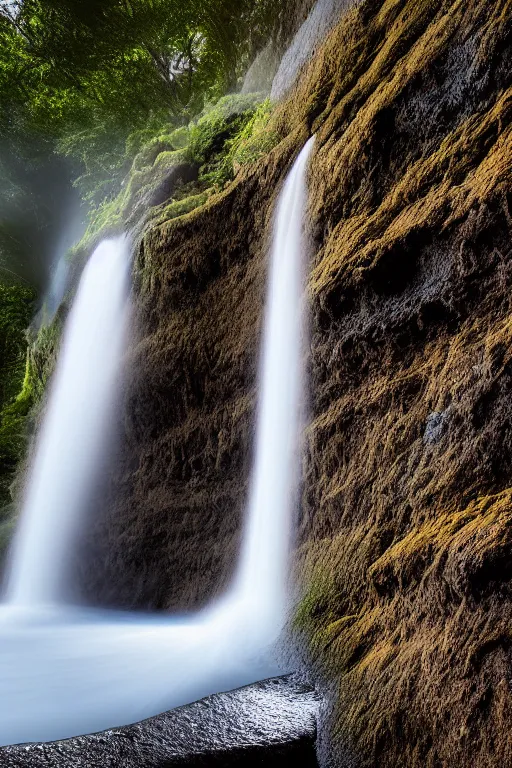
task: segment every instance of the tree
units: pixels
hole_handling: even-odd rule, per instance
[[[68,156],[70,174],[80,179],[81,193],[93,203],[116,192],[138,142],[126,142],[130,134],[180,126],[198,114],[206,101],[212,100],[233,89],[253,54],[264,44],[281,4],[268,0],[86,0],[0,0],[0,167],[2,175],[0,190],[0,251],[8,247],[14,199],[18,210],[29,207],[34,213],[33,223],[52,219],[42,201],[33,198],[34,177],[55,165],[55,152]]]

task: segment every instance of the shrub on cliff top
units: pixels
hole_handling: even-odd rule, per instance
[[[213,106],[204,111],[198,121],[191,126],[190,134],[189,155],[192,160],[201,166],[200,177],[208,186],[221,186],[232,177],[233,167],[231,153],[232,146],[253,118],[262,97],[258,94],[234,94],[222,98]]]
[[[138,225],[150,210],[152,193],[175,168],[185,163],[198,167],[198,181],[178,183],[164,203],[164,209],[158,206],[155,221],[164,221],[188,213],[206,202],[210,194],[220,189],[233,178],[238,168],[256,159],[274,147],[278,140],[277,134],[267,128],[272,110],[269,100],[261,102],[261,94],[232,94],[224,97],[203,111],[198,120],[174,130],[158,125],[153,131],[147,130],[142,134],[145,140],[141,145],[142,133],[130,138],[127,149],[139,148],[118,195],[113,198],[106,197],[101,203],[91,210],[88,228],[81,242],[72,255],[75,259],[93,247],[99,238]]]
[[[211,160],[213,156],[221,152],[227,140],[231,138],[242,130],[254,114],[255,110],[261,99],[261,94],[232,94],[222,98],[215,104],[205,109],[200,117],[191,127],[189,150],[192,158],[202,165]]]

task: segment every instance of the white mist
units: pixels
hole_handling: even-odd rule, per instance
[[[286,620],[286,581],[292,517],[299,475],[299,412],[302,393],[303,271],[307,163],[312,147],[312,139],[302,151],[284,186],[277,212],[271,261],[261,367],[256,454],[247,519],[239,567],[233,585],[222,601],[188,619],[73,608],[62,601],[68,560],[87,493],[106,439],[126,330],[128,257],[124,240],[105,242],[95,253],[83,278],[66,331],[60,362],[39,444],[16,544],[7,603],[0,611],[0,744],[55,740],[130,723],[222,690],[229,690],[278,673],[271,649]],[[77,414],[77,402],[88,406]]]

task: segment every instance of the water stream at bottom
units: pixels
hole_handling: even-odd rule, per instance
[[[261,366],[256,455],[243,545],[237,574],[224,599],[191,617],[152,616],[79,608],[65,604],[63,594],[69,559],[87,494],[107,442],[115,387],[124,349],[127,306],[128,249],[124,239],[106,241],[97,249],[84,273],[66,329],[61,354],[35,456],[13,556],[6,601],[0,608],[0,744],[55,740],[130,723],[217,692],[238,687],[280,672],[271,651],[286,619],[286,572],[298,471],[302,369],[304,219],[306,203],[306,170],[313,143],[311,139],[299,156],[282,190],[275,221]]]

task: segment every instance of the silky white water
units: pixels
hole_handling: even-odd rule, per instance
[[[234,585],[242,594],[249,595],[271,624],[278,624],[286,609],[286,588],[288,556],[291,534],[292,510],[295,504],[300,465],[299,445],[301,408],[303,387],[304,281],[305,260],[304,223],[307,198],[306,169],[315,138],[311,138],[303,149],[289,175],[281,194],[275,219],[268,285],[259,387],[259,401],[255,458],[251,483],[247,521],[238,575]]]
[[[58,602],[66,584],[66,563],[71,552],[73,535],[79,522],[98,468],[103,461],[103,450],[108,443],[109,425],[116,392],[116,381],[124,349],[128,306],[129,248],[125,238],[105,241],[97,248],[85,268],[63,338],[57,367],[29,481],[22,517],[16,536],[7,593],[8,602],[24,605],[38,605]]]
[[[133,722],[215,692],[240,686],[279,672],[271,648],[281,632],[286,616],[286,578],[292,519],[299,469],[300,404],[302,393],[303,269],[305,247],[303,232],[306,198],[306,167],[312,147],[311,139],[299,156],[285,184],[278,207],[271,260],[260,378],[256,455],[240,564],[232,587],[220,602],[190,618],[152,616],[75,608],[64,602],[68,565],[90,487],[109,443],[115,394],[126,339],[129,261],[127,243],[122,239],[106,241],[94,253],[84,273],[66,329],[45,422],[39,437],[14,551],[6,602],[0,611],[0,744],[54,740]]]

